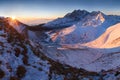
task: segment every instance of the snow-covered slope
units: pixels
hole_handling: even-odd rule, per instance
[[[106,33],[103,33],[100,37],[93,41],[85,44],[87,46],[97,48],[108,48],[119,47],[120,45],[120,40],[119,42],[120,38],[120,23],[116,24],[108,28],[105,32]]]
[[[35,55],[35,53],[34,49],[30,44],[30,43],[27,39],[26,40],[24,36],[18,33],[20,31],[15,30],[16,28],[10,25],[8,20],[7,18],[3,18],[1,19],[0,17],[0,80],[37,80],[41,79],[44,80],[48,80],[49,76],[48,74],[50,65],[49,66],[48,61],[40,59],[39,57]]]
[[[57,47],[56,47],[52,45],[50,46],[51,45],[44,47],[43,52],[49,57],[56,61],[58,61],[64,64],[67,64],[74,67],[81,68],[82,68],[89,71],[100,72],[103,70],[108,71],[108,70],[112,70],[116,69],[120,67],[120,54],[119,50],[120,48],[110,49],[95,49],[84,47],[80,47],[79,45],[79,47],[68,45],[60,47],[61,46]]]
[[[62,46],[50,45],[44,47],[43,52],[47,53],[46,54],[46,55],[53,59],[57,61],[59,61],[64,64],[66,64],[79,68],[83,68],[89,71],[92,71],[99,72],[103,70],[108,71],[106,70],[116,69],[120,67],[120,44],[119,40],[120,36],[120,23],[119,23],[112,26],[107,29],[106,30],[100,37],[90,42],[83,44],[73,42],[77,39],[80,40],[82,40],[77,37],[72,40],[72,36],[74,30],[76,33],[73,37],[74,37],[84,32],[84,31],[80,33],[76,30],[82,30],[75,27],[77,26],[68,27],[61,31],[61,33],[64,33],[64,35],[69,35],[69,38],[67,40],[72,42],[72,44],[64,42],[61,44],[62,43],[58,43]],[[86,39],[94,35],[89,35],[90,33],[87,34],[90,36],[85,38]],[[56,38],[52,38],[54,42],[54,40]],[[89,29],[86,30],[89,31]],[[93,29],[92,31],[94,32]],[[63,38],[62,41],[64,40]],[[62,37],[62,34],[61,35]]]

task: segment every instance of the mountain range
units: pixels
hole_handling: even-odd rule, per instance
[[[2,17],[0,19],[0,79],[3,80],[91,80],[89,79],[96,80],[100,80],[98,79],[105,80],[119,80],[120,78],[120,41],[119,43],[120,37],[120,16],[114,15],[107,15],[99,11],[87,12],[89,11],[83,10],[74,10],[73,12],[66,14],[63,18],[59,18],[54,20],[47,23],[34,26],[29,26],[17,20],[12,20],[11,18],[7,17],[8,18]]]
[[[99,11],[95,12],[96,11],[91,12],[91,13],[84,10],[76,10],[71,13],[69,13],[62,18],[54,20],[54,21],[46,23],[43,27],[48,27],[52,28],[57,27],[58,29],[51,30],[44,33],[48,36],[45,40],[50,44],[46,49],[46,45],[45,48],[45,50],[43,52],[45,51],[46,55],[55,60],[57,60],[65,64],[71,65],[71,66],[79,68],[83,68],[89,71],[93,71],[98,72],[102,70],[107,70],[116,68],[120,65],[119,60],[119,45],[120,45],[119,41],[120,35],[119,37],[120,18],[119,16],[107,15]],[[117,54],[113,54],[116,53],[117,51]],[[56,26],[59,25],[61,26]],[[106,56],[109,55],[111,56]],[[69,21],[70,19],[70,23]],[[63,27],[64,25],[64,29]]]

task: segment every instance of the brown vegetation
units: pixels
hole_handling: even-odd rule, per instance
[[[16,73],[16,75],[20,78],[24,77],[26,73],[26,71],[25,67],[20,65],[21,66],[18,66]]]
[[[0,70],[0,78],[3,78],[5,75],[4,71],[1,69]]]
[[[14,76],[10,77],[10,80],[20,80],[20,79]]]

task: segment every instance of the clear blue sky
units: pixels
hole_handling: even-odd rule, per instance
[[[67,13],[72,11],[76,9],[80,9],[82,10],[84,9],[90,11],[101,11],[107,14],[115,14],[120,15],[120,0],[0,0],[0,16],[13,16],[22,17],[26,17],[33,18],[31,17],[47,18],[54,18],[63,16]]]

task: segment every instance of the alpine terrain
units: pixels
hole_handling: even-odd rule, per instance
[[[73,12],[66,14],[63,18],[59,18],[44,24],[37,25],[33,26],[29,26],[17,20],[13,20],[9,17],[0,17],[0,80],[120,80],[120,16],[114,15],[107,15],[99,11],[87,12],[89,11],[83,10],[74,10]]]

